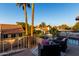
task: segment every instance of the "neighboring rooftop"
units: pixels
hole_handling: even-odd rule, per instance
[[[24,31],[21,25],[11,24],[0,24],[0,33],[6,34],[9,33],[15,33],[24,32]]]

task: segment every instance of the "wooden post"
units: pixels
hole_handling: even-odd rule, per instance
[[[23,36],[23,48],[25,48],[25,38]]]
[[[11,44],[11,52],[13,50],[12,43]]]
[[[17,43],[18,46],[17,46],[19,50],[19,37],[17,37],[17,41],[18,45]]]
[[[3,47],[3,54],[4,52],[4,40],[2,45]]]

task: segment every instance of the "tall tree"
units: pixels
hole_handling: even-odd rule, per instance
[[[52,26],[50,25],[47,26],[50,28],[52,28]]]
[[[21,25],[25,32],[25,23],[23,22],[16,22],[17,25]],[[28,25],[28,35],[32,34],[31,33],[31,27],[29,23]]]
[[[30,8],[31,7],[29,3],[17,3],[17,6],[20,6],[18,7],[22,6],[24,12],[25,22],[25,26],[26,32],[25,30],[27,36],[28,34],[28,29],[27,31],[28,28],[28,24],[27,17],[27,13],[26,9],[27,11],[26,6]]]
[[[45,27],[47,25],[43,22],[41,23],[42,27]]]
[[[58,31],[56,27],[51,28],[49,31],[52,35],[54,39],[55,36],[58,36],[59,31]]]
[[[64,24],[63,24],[58,27],[61,29],[70,30],[71,29],[68,25]]]
[[[16,22],[17,25],[21,25],[25,32],[25,23],[23,22]]]
[[[79,31],[79,22],[78,22],[71,28],[75,31]]]
[[[34,26],[34,3],[32,3],[32,20],[31,31],[31,36],[33,36]]]
[[[42,30],[46,25],[45,22],[41,22],[43,23],[39,24],[39,26]]]

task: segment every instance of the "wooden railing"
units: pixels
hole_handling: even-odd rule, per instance
[[[21,37],[9,38],[5,39],[1,39],[0,42],[0,53],[2,53],[10,51],[19,49],[26,48],[27,44],[27,40],[26,36],[23,36]]]

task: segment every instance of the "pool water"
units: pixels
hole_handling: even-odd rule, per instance
[[[79,40],[73,39],[68,39],[67,44],[70,45],[79,45]]]

